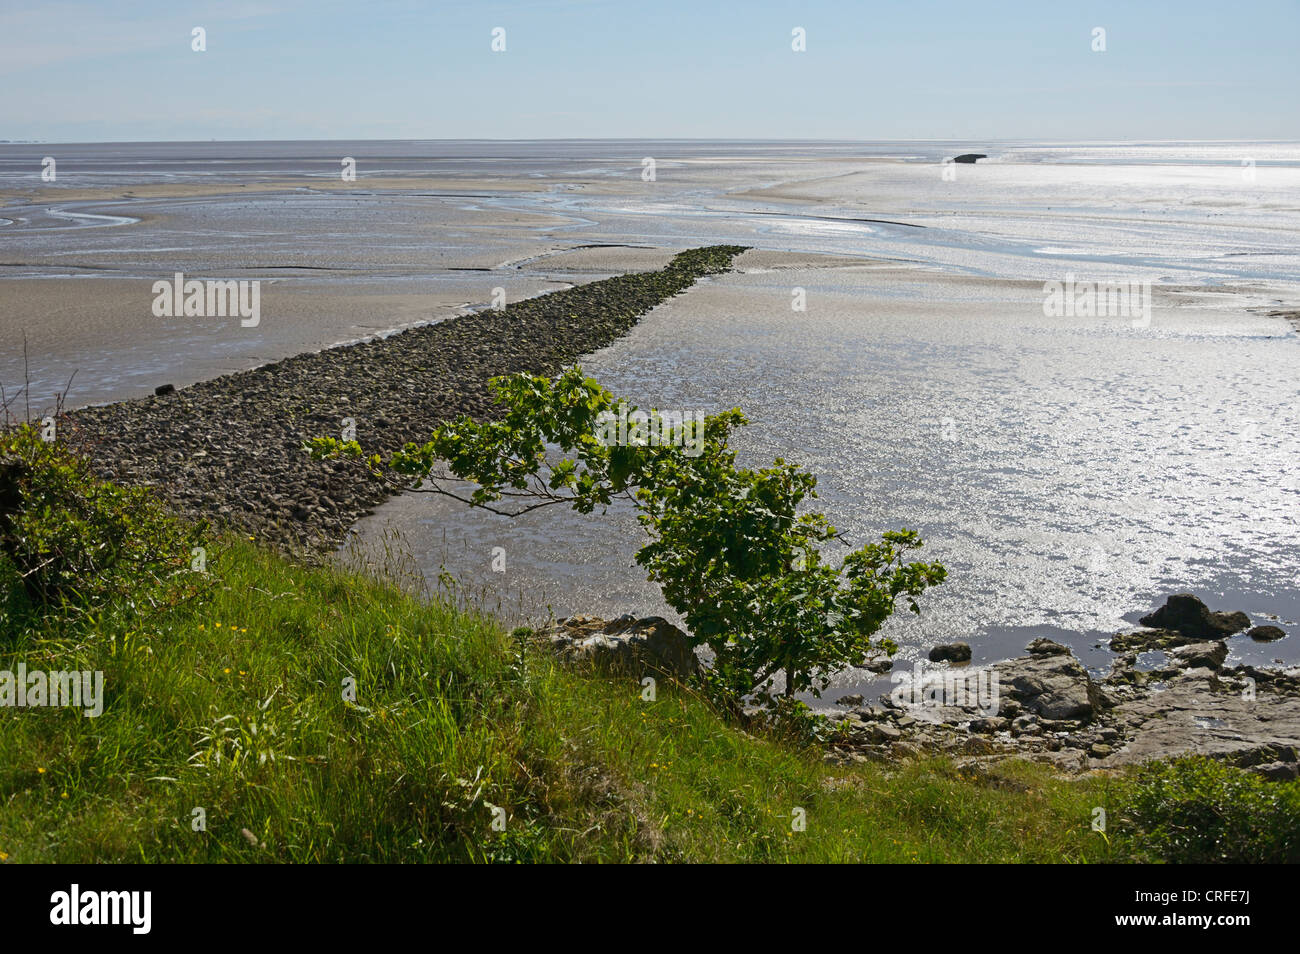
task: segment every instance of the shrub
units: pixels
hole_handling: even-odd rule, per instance
[[[1118,792],[1122,816],[1133,826],[1134,846],[1172,863],[1283,863],[1300,861],[1300,782],[1273,782],[1209,758],[1194,756],[1148,766],[1133,776],[1121,781]]]
[[[191,572],[192,552],[205,528],[200,524],[184,525],[172,518],[146,490],[120,487],[95,478],[87,461],[57,443],[44,441],[35,427],[25,424],[0,433],[0,576],[4,576],[4,600],[0,610],[12,619],[23,609],[94,607],[116,599],[125,607],[147,607],[177,596],[197,585],[197,574]]]

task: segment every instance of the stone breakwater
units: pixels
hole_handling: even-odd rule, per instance
[[[348,418],[366,452],[392,452],[408,442],[424,442],[438,425],[464,413],[481,420],[495,413],[488,379],[517,371],[549,375],[624,335],[649,310],[691,286],[698,278],[726,271],[743,246],[714,246],[681,252],[662,270],[618,276],[349,346],[302,355],[139,400],[82,409],[67,415],[62,432],[70,446],[87,454],[99,475],[123,483],[150,487],[182,516],[240,529],[277,544],[322,549],[338,545],[352,525],[392,493],[357,461],[313,461],[302,448],[303,441],[320,436],[340,436]]]

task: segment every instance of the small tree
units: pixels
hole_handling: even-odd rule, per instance
[[[567,505],[584,514],[610,505],[618,496],[632,500],[650,539],[635,557],[662,590],[666,601],[683,616],[695,645],[707,644],[715,655],[715,671],[725,687],[738,693],[770,692],[776,676],[783,673],[786,695],[810,689],[818,695],[836,670],[865,663],[872,651],[894,652],[898,647],[890,640],[871,641],[902,596],[916,613],[918,595],[947,576],[939,563],[902,562],[923,544],[915,531],[897,530],[850,553],[838,567],[824,561],[820,547],[843,536],[819,513],[796,513],[804,498],[815,497],[816,477],[780,458],[761,470],[738,467],[728,442],[733,429],[749,423],[738,409],[707,417],[702,423],[670,421],[652,411],[624,444],[608,439],[608,421],[621,408],[633,420],[637,411],[574,367],[554,379],[523,374],[493,379],[491,384],[505,415],[483,424],[464,417],[439,427],[426,445],[408,444],[385,461],[377,454],[368,459],[375,472],[407,487],[449,496],[471,505],[512,516],[550,505]],[[359,444],[321,437],[308,445],[315,455],[363,456]],[[446,485],[476,484],[467,497]]]

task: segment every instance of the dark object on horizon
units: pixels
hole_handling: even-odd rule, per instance
[[[174,385],[170,384],[164,384],[155,388],[154,394],[157,396],[162,396],[174,393],[176,389]]]
[[[971,647],[966,643],[956,643],[939,645],[931,649],[929,656],[931,662],[947,661],[952,662],[968,662],[972,657]]]
[[[1226,613],[1209,611],[1205,604],[1191,593],[1171,595],[1164,605],[1152,613],[1139,619],[1143,626],[1177,631],[1185,635],[1218,638],[1225,637],[1250,627],[1250,619],[1245,613],[1239,612]]]
[[[974,164],[977,160],[987,158],[987,155],[983,154],[972,154],[964,154],[956,156],[953,161],[957,163]]]
[[[1261,625],[1253,628],[1247,631],[1246,635],[1255,641],[1266,642],[1277,640],[1286,636],[1286,632],[1279,627],[1271,625]]]

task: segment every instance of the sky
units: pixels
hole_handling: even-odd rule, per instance
[[[568,138],[1071,140],[1141,139],[1300,139],[1300,0],[1078,2],[1074,0],[928,0],[833,2],[708,2],[704,0],[524,0],[512,3],[393,0],[238,0],[192,4],[183,0],[29,3],[0,0],[0,140],[99,141],[297,139],[513,139]],[[205,30],[206,50],[192,49],[197,26]],[[806,50],[793,50],[795,29],[804,30]],[[491,49],[497,28],[504,30],[504,51]],[[1096,50],[1096,28],[1104,30],[1105,51]]]

